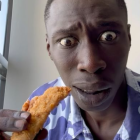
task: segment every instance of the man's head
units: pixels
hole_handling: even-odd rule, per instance
[[[66,85],[72,88],[72,94],[76,102],[83,110],[92,111],[99,111],[107,109],[113,102],[118,93],[118,90],[124,78],[124,73],[126,66],[131,41],[130,38],[129,26],[127,24],[127,13],[125,9],[125,3],[120,3],[123,1],[117,0],[97,0],[70,0],[54,0],[53,2],[49,1],[50,5],[49,11],[48,13],[46,9],[47,17],[47,22],[46,26],[47,32],[47,47],[49,54],[51,58],[54,62],[58,70],[61,77]]]

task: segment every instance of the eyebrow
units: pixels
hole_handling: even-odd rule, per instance
[[[97,27],[115,27],[122,28],[123,25],[119,22],[117,21],[100,21],[97,23]]]
[[[52,38],[56,38],[54,37],[60,34],[67,34],[73,32],[74,32],[80,29],[81,28],[76,25],[73,25],[71,26],[66,29],[61,29],[57,31],[54,33],[53,32]]]

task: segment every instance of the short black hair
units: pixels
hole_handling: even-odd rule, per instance
[[[49,10],[51,5],[54,0],[47,0],[47,3],[45,9],[44,15],[45,23],[49,17]],[[125,1],[126,0],[116,0],[118,4],[119,7],[125,11],[126,15],[127,18],[127,7]]]
[[[44,13],[44,17],[45,21],[49,18],[49,10],[51,5],[54,0],[47,0],[47,1]]]

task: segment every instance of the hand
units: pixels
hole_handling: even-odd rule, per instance
[[[42,140],[46,138],[48,133],[48,131],[47,130],[43,128],[37,135],[34,140]]]
[[[8,110],[4,109],[5,110],[0,110],[0,129],[0,133],[3,134],[0,136],[4,138],[4,140],[8,140],[8,136],[7,136],[3,133],[1,133],[1,132],[5,132],[7,131],[12,132],[16,132],[21,131],[26,129],[27,125],[27,120],[29,119],[30,115],[30,113],[21,111]],[[1,140],[1,137],[0,139]]]

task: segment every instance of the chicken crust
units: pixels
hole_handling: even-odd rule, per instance
[[[68,87],[51,87],[45,91],[43,95],[39,96],[35,96],[31,101],[27,100],[23,105],[22,107],[22,111],[26,111],[31,113],[31,118],[30,118],[28,126],[26,130],[19,132],[14,132],[12,135],[11,140],[33,140],[38,132],[42,129],[43,125],[45,122],[49,114],[59,103],[59,102],[67,96],[71,89]]]

